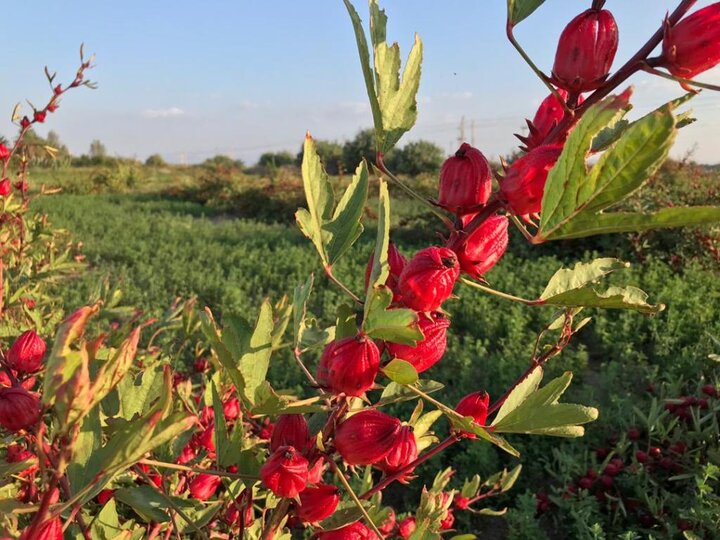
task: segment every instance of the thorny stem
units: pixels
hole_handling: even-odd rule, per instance
[[[545,140],[545,144],[552,143],[560,137],[592,106],[598,102],[638,71],[642,70],[648,57],[661,42],[664,37],[664,22],[660,27],[639,51],[631,58],[598,89],[589,96],[576,110],[572,115],[567,114],[548,135]],[[678,6],[668,18],[668,22],[671,26],[675,24],[690,10],[697,0],[682,0]]]
[[[342,472],[338,468],[334,461],[330,461],[330,467],[343,485],[346,491],[350,496],[368,524],[378,536],[378,538],[383,538],[383,536],[363,505],[360,499],[354,491]]]
[[[522,298],[499,291],[463,277],[460,279],[462,283],[485,292],[507,300],[524,304],[530,306],[545,305],[545,301],[537,299],[538,300],[530,300]]]
[[[377,152],[376,157],[376,164],[381,173],[387,176],[391,181],[397,185],[413,198],[424,204],[434,215],[438,217],[451,232],[455,227],[452,221],[442,212],[437,209],[430,201],[423,197],[408,186],[388,169],[384,162],[384,157],[381,152]]]
[[[404,475],[418,466],[446,449],[461,439],[457,435],[453,434],[434,447],[424,454],[420,456],[415,460],[384,479],[359,497],[362,501],[368,499]]]

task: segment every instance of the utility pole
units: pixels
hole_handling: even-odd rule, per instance
[[[459,132],[458,145],[461,145],[464,141],[465,143],[465,116],[463,115],[460,122],[459,128]]]
[[[475,129],[475,121],[474,118],[471,122],[471,146],[475,147],[476,146]]]

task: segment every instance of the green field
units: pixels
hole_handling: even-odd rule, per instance
[[[43,183],[64,185],[66,193],[37,198],[34,209],[48,214],[55,225],[69,230],[76,241],[80,241],[90,269],[59,288],[66,311],[90,301],[99,281],[104,279],[124,292],[124,302],[155,316],[178,296],[197,296],[200,304],[210,306],[219,314],[254,315],[264,296],[277,300],[315,272],[318,280],[310,310],[326,324],[333,323],[336,306],[345,299],[323,277],[315,251],[294,225],[290,205],[297,200],[297,184],[270,196],[285,214],[266,215],[242,200],[258,196],[256,186],[278,186],[277,181],[245,179],[226,197],[198,196],[197,175],[181,173],[176,183],[170,173],[150,177],[142,189],[91,188],[81,181],[73,188],[72,174],[64,170],[60,176],[48,171],[41,175]],[[690,233],[665,233],[639,238],[623,237],[529,248],[519,235],[512,238],[510,252],[486,277],[494,288],[531,298],[538,296],[550,276],[562,265],[601,256],[618,256],[632,263],[632,268],[612,278],[611,283],[637,286],[649,293],[651,301],[667,304],[666,310],[653,318],[630,312],[588,311],[594,319],[549,366],[549,376],[573,369],[576,377],[566,399],[600,407],[601,421],[589,426],[586,438],[561,443],[562,452],[580,457],[611,432],[626,427],[633,406],[644,403],[646,383],[692,381],[718,373],[708,355],[720,352],[711,337],[720,335],[720,285],[716,260],[698,255]],[[525,307],[458,285],[458,299],[447,304],[452,321],[447,356],[427,375],[447,384],[442,400],[451,404],[468,392],[483,388],[496,396],[527,366],[536,334],[553,318],[553,309]],[[399,198],[395,207],[393,238],[405,254],[435,241],[433,216],[420,215],[417,206]],[[517,492],[544,484],[555,440],[517,437],[510,441],[522,451],[525,469]],[[441,459],[469,475],[487,473],[515,463],[487,445],[476,444],[444,454]],[[364,235],[338,267],[338,276],[356,291],[361,290],[364,266],[375,238],[373,212],[369,208]],[[299,387],[301,377],[288,355],[275,357],[270,377],[278,387]],[[408,488],[395,485],[387,494],[394,499],[413,498],[421,487],[417,481]],[[431,461],[426,470],[436,470],[438,463]],[[665,251],[656,248],[665,244],[676,247]],[[713,184],[718,178],[710,174],[706,180]],[[681,265],[672,257],[681,254]]]

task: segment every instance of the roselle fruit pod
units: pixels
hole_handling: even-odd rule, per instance
[[[0,426],[11,432],[16,432],[23,429],[27,430],[36,424],[40,420],[41,414],[41,406],[38,397],[21,387],[12,387],[10,388],[0,388]]]
[[[20,537],[20,540],[63,540],[63,523],[59,517],[44,522],[33,530],[31,526],[25,529],[23,533]]]
[[[12,185],[10,179],[6,177],[1,180],[0,181],[0,196],[2,197],[6,197],[11,194],[12,190]]]
[[[315,487],[308,487],[299,495],[300,503],[296,509],[295,513],[300,520],[305,523],[316,523],[331,516],[334,512],[340,500],[339,490],[336,486],[325,484],[320,484]]]
[[[372,530],[362,523],[358,521],[334,530],[321,532],[317,538],[320,540],[379,540],[376,534]]]
[[[424,336],[422,340],[417,342],[415,346],[386,342],[388,352],[392,356],[406,361],[413,365],[418,373],[424,372],[438,362],[444,354],[447,346],[447,330],[451,322],[440,312],[420,313],[418,326]]]
[[[488,201],[492,188],[491,170],[488,162],[484,155],[477,149],[466,143],[462,143],[455,155],[447,159],[442,166],[440,173],[438,204],[452,212],[459,215],[474,211]]]
[[[306,488],[308,473],[308,461],[293,446],[284,446],[277,449],[260,468],[260,477],[264,486],[280,497],[294,498]]]
[[[222,406],[225,419],[229,422],[234,421],[240,417],[240,404],[238,398],[233,396],[224,401]]]
[[[391,475],[406,467],[417,459],[418,455],[417,443],[411,426],[403,426],[400,431],[395,443],[388,454],[382,460],[375,465],[387,475]],[[398,480],[402,483],[407,483],[409,477],[414,470],[410,469],[404,473]]]
[[[599,88],[604,82],[608,75],[618,48],[618,28],[613,16],[609,11],[590,8],[574,18],[563,31],[559,40],[552,73],[553,82],[569,92],[580,93]]]
[[[545,185],[549,171],[553,168],[562,151],[562,145],[545,145],[537,148],[515,161],[510,167],[505,177],[500,183],[500,190],[501,196],[511,211],[518,215],[534,214],[541,211],[542,201]]]
[[[46,344],[42,338],[33,330],[28,330],[19,336],[14,342],[8,351],[6,357],[6,363],[13,369],[20,372],[33,373],[42,369],[43,361],[46,351]]]
[[[382,523],[378,524],[378,530],[384,535],[390,535],[394,529],[396,525],[396,515],[393,509],[390,508],[386,519]]]
[[[461,399],[455,409],[457,413],[463,416],[468,416],[472,417],[475,423],[481,426],[485,425],[488,416],[489,396],[485,391],[479,391],[470,394]],[[475,434],[467,432],[463,433],[469,438],[476,438]]]
[[[526,136],[516,135],[525,145],[524,150],[529,151],[544,144],[546,139],[549,135],[560,123],[563,119],[565,114],[564,104],[567,100],[568,94],[564,89],[557,89],[558,94],[562,97],[563,103],[558,99],[555,94],[551,93],[543,100],[536,113],[532,121],[527,120],[528,128],[529,132]],[[566,140],[569,130],[562,132],[553,137],[554,141],[558,143],[562,143]],[[578,106],[584,102],[583,97],[579,95],[577,103]]]
[[[448,248],[434,246],[418,251],[406,266],[401,275],[399,283],[399,290],[403,303],[410,308],[420,312],[437,311],[443,302],[451,296],[454,285],[460,273],[460,269],[456,254]]]
[[[398,532],[400,536],[403,540],[407,540],[412,534],[415,530],[417,526],[415,517],[410,516],[406,518],[401,521],[398,527]]]
[[[361,396],[373,386],[380,367],[380,353],[378,347],[370,338],[363,334],[359,334],[331,342],[324,350],[318,369],[318,382],[335,393],[344,393],[350,396]]]
[[[199,474],[189,483],[189,489],[191,497],[197,500],[204,501],[212,497],[221,483],[221,477],[209,474]]]
[[[668,69],[673,75],[686,79],[690,79],[720,63],[720,1],[695,12],[680,20],[675,26],[671,26],[666,22],[662,51],[662,65]]]
[[[308,425],[303,415],[299,414],[284,414],[280,416],[275,424],[270,441],[270,448],[273,452],[283,446],[291,446],[302,451],[306,447],[309,440],[309,432]]]
[[[325,471],[326,467],[325,461],[323,457],[319,457],[313,466],[311,466],[308,472],[308,484],[317,484],[321,483],[323,475]]]
[[[389,289],[393,291],[393,302],[399,301],[400,297],[397,291],[397,285],[401,274],[404,268],[407,263],[407,259],[403,256],[395,244],[390,241],[388,251],[388,256],[389,274],[385,284]],[[365,275],[365,290],[370,286],[370,279],[374,262],[374,250],[370,255],[366,268]]]
[[[375,463],[383,459],[394,447],[401,429],[401,422],[396,418],[375,410],[364,410],[355,414],[340,424],[337,428],[335,436],[335,446],[345,462],[350,465],[366,465]]]
[[[486,220],[465,239],[455,251],[462,271],[475,278],[479,278],[497,264],[504,254],[507,248],[509,239],[508,234],[509,219],[503,215],[495,215]]]

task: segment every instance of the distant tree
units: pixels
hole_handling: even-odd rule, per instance
[[[262,154],[259,159],[257,165],[260,167],[280,167],[295,164],[295,159],[290,152],[284,151],[279,152],[267,152]]]
[[[0,144],[2,144],[8,146],[10,145],[10,143],[6,136],[0,135]]]
[[[107,151],[105,145],[96,139],[91,142],[90,146],[89,153],[90,158],[94,160],[101,161],[107,156]]]
[[[354,139],[345,142],[343,146],[343,163],[346,171],[354,171],[357,167],[362,159],[367,159],[370,163],[374,163],[375,159],[375,148],[374,129],[366,129],[357,133]]]
[[[343,146],[339,143],[335,141],[331,141],[315,140],[316,148],[327,173],[331,175],[338,175],[345,171],[343,160]],[[296,159],[296,163],[299,167],[302,163],[303,157],[303,147],[301,147]]]
[[[162,167],[166,165],[166,162],[160,154],[152,154],[146,159],[145,164],[146,166],[155,167]]]
[[[423,173],[437,173],[439,170],[445,157],[444,150],[430,141],[420,140],[408,143],[403,148],[394,150],[391,156],[387,161],[388,166],[393,172],[410,175],[417,175]]]
[[[226,155],[219,154],[211,158],[206,159],[201,165],[206,167],[217,168],[224,168],[228,169],[237,168],[241,169],[244,168],[244,164],[241,160],[232,158]]]

